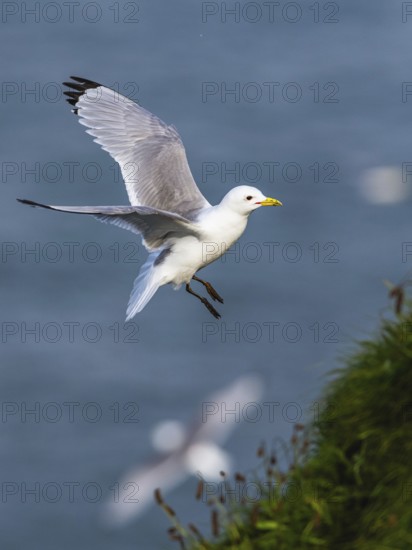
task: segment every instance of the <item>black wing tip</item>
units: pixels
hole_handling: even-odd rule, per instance
[[[21,203],[33,206],[37,205],[36,204],[35,202],[27,199],[23,199],[17,198],[16,200]]]
[[[81,85],[83,86],[85,85],[88,87],[93,88],[101,86],[101,84],[96,82],[82,77],[74,76],[70,76],[71,79],[77,82]]]
[[[40,207],[49,209],[53,209],[50,206],[39,203],[36,202],[28,199],[21,199],[17,198],[16,200],[21,203],[24,204],[28,205],[32,207]]]
[[[69,90],[63,93],[68,96],[67,102],[71,105],[75,107],[81,96],[89,89],[93,89],[102,86],[101,84],[91,80],[80,77],[74,76],[69,77],[75,82],[63,82],[63,85],[69,88]],[[75,108],[71,111],[77,115],[79,110]]]

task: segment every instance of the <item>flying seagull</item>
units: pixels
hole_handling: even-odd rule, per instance
[[[247,414],[248,406],[255,408],[264,393],[264,382],[261,377],[255,374],[247,374],[238,378],[228,386],[220,389],[203,400],[191,425],[186,427],[179,422],[170,419],[157,425],[150,435],[157,454],[153,459],[131,469],[124,474],[117,484],[118,493],[116,499],[112,498],[107,500],[102,511],[103,524],[113,527],[120,527],[130,520],[141,515],[154,501],[153,494],[156,488],[160,488],[163,495],[180,484],[188,477],[197,474],[207,483],[214,482],[209,488],[217,488],[222,478],[219,472],[223,470],[228,474],[232,470],[233,458],[221,447],[241,421],[248,420]]]
[[[136,279],[128,304],[126,321],[131,319],[144,308],[160,286],[170,283],[177,289],[184,283],[187,292],[198,298],[215,318],[220,318],[220,314],[207,299],[194,291],[190,285],[191,280],[200,282],[213,300],[223,303],[223,299],[210,283],[195,276],[198,271],[221,256],[237,241],[244,231],[251,212],[262,206],[282,206],[280,201],[263,195],[257,188],[241,185],[229,191],[218,205],[213,206],[207,201],[198,188],[191,173],[182,141],[175,127],[166,125],[163,121],[139,105],[104,85],[83,78],[71,76],[72,82],[62,83],[71,89],[65,92],[74,114],[79,116],[79,122],[88,128],[87,132],[119,163],[131,206],[57,206],[47,205],[24,199],[18,199],[21,203],[58,211],[91,215],[103,222],[111,223],[140,235],[149,254]]]

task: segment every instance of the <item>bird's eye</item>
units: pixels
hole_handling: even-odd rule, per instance
[[[250,201],[253,197],[252,196],[248,196],[247,195],[246,200]]]

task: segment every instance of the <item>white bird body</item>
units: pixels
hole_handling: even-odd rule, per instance
[[[221,447],[241,421],[246,419],[246,415],[226,414],[222,411],[242,411],[248,404],[260,402],[264,391],[264,382],[257,374],[242,375],[227,386],[204,398],[198,408],[191,426],[186,428],[179,423],[169,420],[156,427],[152,433],[152,440],[158,454],[153,460],[126,471],[117,484],[119,492],[117,499],[108,498],[102,511],[104,523],[113,527],[120,526],[143,513],[154,501],[153,494],[156,488],[161,488],[163,495],[181,483],[189,476],[197,475],[207,483],[213,482],[217,484],[223,480],[220,471],[231,473],[234,462],[229,454]],[[137,489],[135,499],[129,498],[133,489]]]
[[[30,205],[66,212],[92,215],[101,221],[113,224],[141,235],[149,255],[134,284],[127,310],[127,321],[142,310],[160,286],[171,283],[175,288],[186,283],[186,290],[197,297],[217,319],[221,316],[207,300],[194,292],[189,285],[192,279],[201,282],[214,300],[223,301],[211,284],[196,277],[196,272],[220,257],[235,243],[245,230],[250,213],[261,206],[280,206],[280,201],[266,197],[256,188],[248,186],[238,186],[229,191],[218,205],[212,207],[198,189],[189,168],[183,144],[175,128],[167,125],[154,115],[132,101],[102,85],[86,79],[71,77],[75,82],[63,83],[73,89],[65,92],[79,117],[79,122],[88,128],[87,132],[120,164],[131,206],[50,206],[27,200],[20,201]]]
[[[209,207],[203,210],[192,225],[198,236],[171,237],[165,240],[164,246],[160,250],[150,254],[148,259],[141,272],[141,276],[136,279],[134,287],[127,312],[127,321],[143,309],[159,287],[171,283],[176,290],[183,284],[189,284],[196,272],[222,256],[237,240],[245,230],[250,212],[240,212],[235,209],[237,205],[226,198],[235,191],[243,196],[245,192],[249,193],[252,188],[245,186],[241,186],[230,191],[219,205]],[[262,195],[262,201],[266,198]]]
[[[199,238],[192,236],[171,239],[163,250],[170,248],[170,252],[162,263],[154,268],[163,273],[162,284],[171,283],[177,287],[184,283],[189,283],[195,273],[220,257],[236,242],[243,233],[247,225],[248,217],[219,204],[204,211],[194,225],[199,233]]]
[[[230,207],[223,199],[221,203],[203,212],[199,221],[202,233],[202,263],[201,268],[205,266],[219,258],[238,240],[245,230],[247,225],[249,213],[245,214],[238,212]],[[224,239],[221,238],[224,234]]]

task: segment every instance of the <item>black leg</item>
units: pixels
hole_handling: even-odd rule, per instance
[[[201,296],[193,291],[188,283],[186,285],[186,291],[191,294],[198,298],[205,306],[212,315],[218,320],[221,316],[213,306],[209,303],[207,299]]]
[[[224,303],[223,299],[209,282],[202,280],[195,275],[191,278],[194,280],[202,283],[205,287],[208,293],[213,299],[218,301],[223,304]]]

